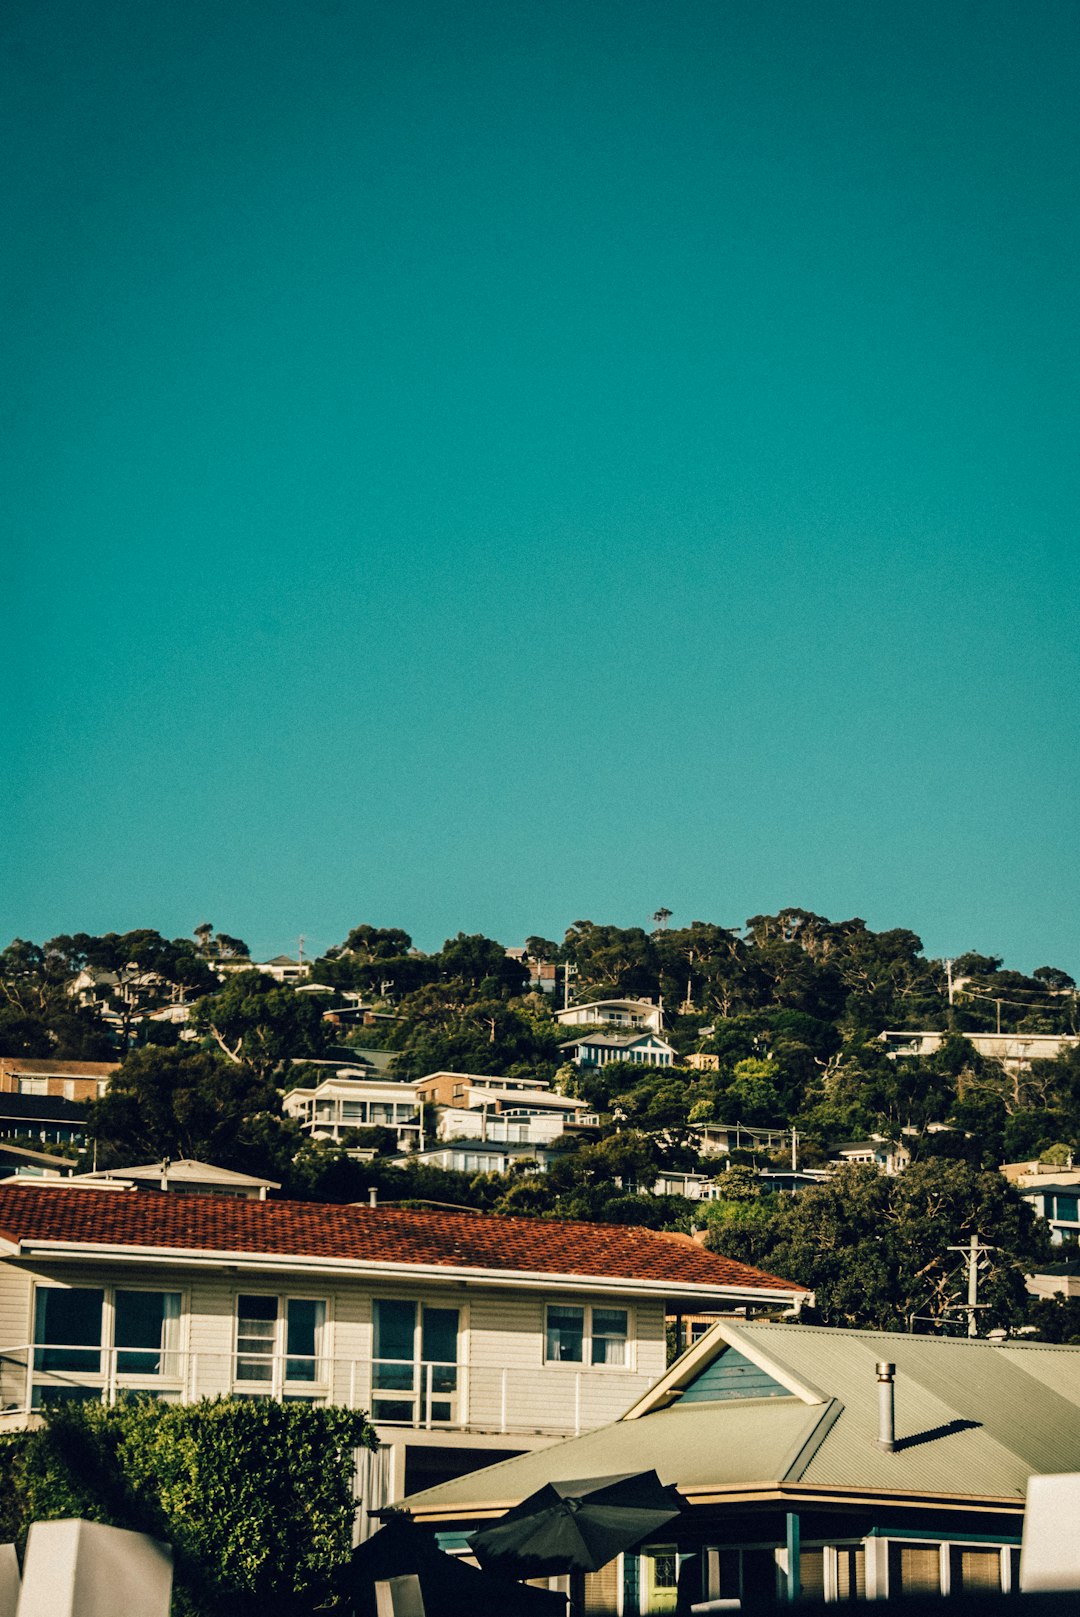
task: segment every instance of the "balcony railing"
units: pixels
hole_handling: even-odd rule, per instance
[[[164,1349],[88,1346],[84,1344],[24,1344],[0,1350],[0,1426],[16,1426],[51,1402],[97,1400],[110,1404],[129,1395],[150,1394],[170,1402],[187,1403],[214,1396],[258,1397],[364,1409],[379,1427],[573,1436],[613,1420],[648,1388],[653,1378],[630,1369],[552,1364],[516,1367],[427,1360],[353,1358],[287,1353],[218,1353],[168,1347]]]

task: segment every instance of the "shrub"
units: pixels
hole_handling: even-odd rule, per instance
[[[263,1400],[216,1399],[183,1407],[140,1396],[109,1407],[97,1403],[58,1405],[48,1411],[43,1427],[0,1441],[0,1521],[21,1545],[32,1521],[76,1516],[146,1532],[173,1545],[175,1561],[174,1617],[309,1617],[315,1607],[335,1610],[337,1582],[352,1547],[354,1449],[375,1444],[364,1415],[345,1410]]]

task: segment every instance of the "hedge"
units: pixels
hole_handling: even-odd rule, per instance
[[[173,1617],[310,1617],[314,1610],[343,1611],[338,1584],[351,1550],[355,1448],[376,1446],[372,1430],[361,1413],[296,1403],[221,1398],[188,1405],[173,1405],[138,1396],[109,1407],[97,1402],[50,1407],[41,1427],[0,1438],[0,1540],[23,1544],[32,1521],[76,1516],[147,1532],[172,1544],[175,1558]]]

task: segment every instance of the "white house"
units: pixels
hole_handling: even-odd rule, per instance
[[[401,1158],[387,1160],[390,1166],[428,1166],[450,1171],[477,1174],[505,1174],[515,1165],[522,1164],[532,1171],[543,1172],[548,1164],[549,1154],[543,1147],[534,1144],[462,1137],[442,1142]]]
[[[185,1195],[219,1195],[265,1200],[268,1191],[280,1189],[278,1182],[228,1169],[193,1159],[166,1159],[155,1163],[117,1169],[103,1169],[80,1174],[69,1183],[78,1187],[145,1188]]]
[[[806,1290],[708,1251],[689,1237],[638,1228],[441,1211],[77,1188],[39,1181],[0,1188],[0,1429],[20,1426],[53,1400],[117,1397],[139,1389],[181,1403],[208,1396],[293,1398],[370,1410],[382,1447],[362,1484],[367,1507],[499,1458],[601,1426],[639,1398],[664,1370],[667,1313],[799,1308]]]
[[[627,999],[614,999],[590,1002],[554,1011],[555,1020],[566,1026],[581,1026],[611,1029],[644,1030],[660,1033],[663,1029],[663,1008],[649,1000]]]
[[[878,1135],[873,1135],[867,1139],[849,1143],[837,1149],[833,1159],[845,1165],[868,1165],[876,1167],[889,1175],[895,1175],[911,1164],[911,1154],[905,1146],[888,1140]]]
[[[1038,1033],[965,1033],[961,1036],[969,1042],[980,1056],[998,1061],[1009,1071],[1018,1071],[1029,1065],[1032,1061],[1054,1059],[1067,1050],[1080,1045],[1080,1036]],[[950,1035],[942,1031],[904,1031],[886,1030],[878,1036],[890,1058],[927,1057],[939,1050]]]
[[[337,1141],[350,1130],[377,1127],[391,1128],[396,1132],[398,1150],[407,1150],[423,1142],[422,1107],[413,1084],[386,1079],[364,1079],[335,1074],[312,1088],[294,1088],[284,1095],[282,1105],[285,1113],[298,1119],[303,1129],[314,1137]]]

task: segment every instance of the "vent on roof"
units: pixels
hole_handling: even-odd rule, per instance
[[[684,1391],[680,1402],[716,1401],[793,1396],[790,1390],[752,1362],[736,1349],[728,1348],[696,1377]]]

